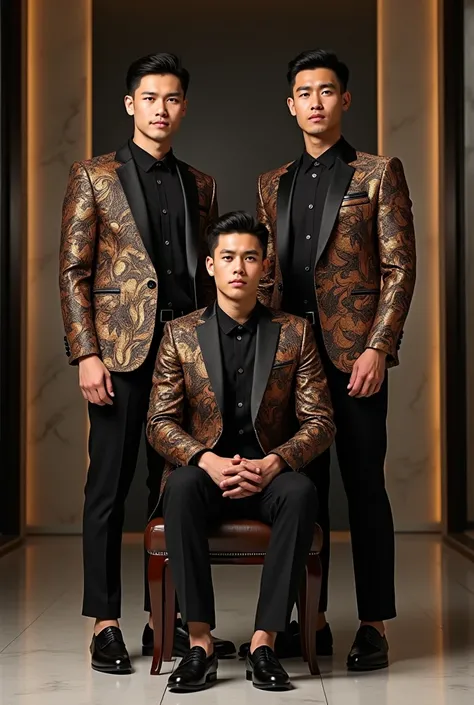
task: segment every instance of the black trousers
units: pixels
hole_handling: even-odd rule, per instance
[[[103,619],[116,619],[120,617],[121,607],[121,550],[125,503],[135,471],[139,449],[149,404],[154,364],[162,327],[157,332],[148,357],[144,364],[135,371],[124,373],[111,373],[114,395],[113,406],[101,406],[89,404],[90,431],[89,440],[89,450],[90,462],[85,492],[83,527],[84,596],[83,603],[83,615]],[[164,461],[147,442],[146,447],[147,456],[149,500],[148,517],[153,512],[158,500]],[[148,583],[145,579],[145,609],[149,611]]]
[[[166,483],[163,502],[167,548],[183,621],[208,623],[211,629],[215,629],[215,611],[208,541],[207,537],[210,526],[227,518],[257,519],[272,526],[271,538],[263,569],[255,623],[255,630],[284,631],[289,622],[298,593],[312,541],[317,514],[317,494],[313,483],[303,474],[291,471],[280,473],[258,496],[237,500],[223,499],[221,490],[202,469],[192,466],[176,468]]]
[[[337,369],[328,358],[317,326],[315,332],[333,402],[337,433],[335,440],[338,461],[347,498],[359,619],[366,621],[381,621],[396,617],[394,578],[394,529],[391,508],[385,485],[384,466],[387,444],[386,422],[388,402],[388,382],[387,375],[379,392],[371,397],[363,398],[349,397],[347,387],[351,376]],[[321,613],[327,610],[330,549],[329,488],[330,484],[330,454],[328,449],[312,463],[310,475],[317,487],[320,505],[318,521],[324,532],[324,546],[321,554],[323,577],[320,605]]]

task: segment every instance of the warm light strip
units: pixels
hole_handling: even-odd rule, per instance
[[[434,241],[433,245],[427,249],[431,258],[428,269],[430,279],[431,319],[425,330],[431,338],[427,345],[431,351],[430,368],[428,373],[431,396],[431,409],[430,430],[435,464],[430,473],[430,486],[432,513],[430,523],[440,523],[442,518],[441,421],[441,355],[440,324],[441,317],[440,300],[440,267],[439,254],[441,245],[440,237],[440,161],[439,82],[440,78],[439,53],[439,29],[438,0],[423,0],[423,5],[429,8],[430,46],[430,75],[429,88],[431,101],[427,113],[426,128],[429,132],[430,153],[431,161],[428,165],[432,199],[432,203],[429,222],[429,231]],[[377,101],[378,123],[378,154],[389,155],[390,150],[385,143],[386,113],[387,90],[390,84],[386,80],[386,62],[395,60],[390,54],[386,32],[390,28],[389,11],[396,5],[384,0],[377,0]],[[403,7],[398,10],[403,13]]]

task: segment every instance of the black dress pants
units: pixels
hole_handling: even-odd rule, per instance
[[[387,444],[386,422],[388,401],[388,380],[386,376],[380,391],[371,397],[363,398],[349,397],[347,386],[351,376],[337,369],[329,359],[322,343],[320,331],[316,328],[315,332],[332,399],[337,431],[335,441],[338,461],[347,498],[359,620],[368,621],[382,621],[396,617],[394,578],[394,529],[391,508],[385,485],[384,466]],[[320,612],[326,611],[328,599],[328,582],[330,551],[329,489],[330,481],[330,454],[328,449],[312,463],[309,473],[317,488],[320,505],[318,520],[324,535],[324,544],[321,556],[323,571]]]
[[[111,373],[114,394],[113,405],[100,406],[89,404],[90,431],[89,440],[90,463],[85,490],[83,525],[84,594],[83,605],[83,615],[101,619],[116,619],[120,617],[121,607],[121,551],[125,501],[135,472],[139,449],[148,410],[154,365],[161,332],[159,328],[148,357],[142,366],[135,371],[123,373]],[[146,441],[149,498],[148,517],[153,512],[158,500],[164,461]],[[149,598],[145,580],[145,609],[149,609]]]
[[[215,611],[208,541],[209,527],[227,518],[257,519],[272,526],[272,534],[263,569],[255,623],[255,630],[284,631],[289,622],[292,609],[295,603],[312,542],[317,513],[317,494],[313,483],[303,474],[291,471],[282,472],[260,493],[254,497],[235,500],[222,497],[222,492],[205,471],[194,465],[175,469],[167,481],[163,501],[166,540],[172,572],[182,616],[184,622],[204,622],[215,628]]]

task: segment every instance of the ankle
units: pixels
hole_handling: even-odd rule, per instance
[[[150,628],[151,629],[153,630],[154,629],[153,624],[153,618],[151,613],[150,612],[149,617],[148,624]]]
[[[326,614],[324,612],[322,613],[318,613],[316,625],[316,630],[319,631],[323,629],[327,624],[326,618]]]
[[[118,620],[104,620],[96,619],[94,627],[94,632],[95,636],[99,635],[101,631],[108,627],[115,627],[119,628],[119,624]]]
[[[198,646],[202,648],[206,651],[207,656],[210,656],[214,651],[214,645],[210,630],[210,625],[202,623],[190,622],[188,624],[190,647],[193,648]]]
[[[384,622],[382,621],[374,621],[376,622],[364,621],[362,620],[360,624],[361,628],[363,626],[370,626],[376,629],[382,637],[385,636],[385,629]]]
[[[269,632],[261,630],[257,630],[254,634],[251,641],[250,648],[250,655],[258,648],[262,646],[266,646],[274,650],[275,646],[275,642],[277,633],[275,632]]]

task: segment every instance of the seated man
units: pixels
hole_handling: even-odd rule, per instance
[[[217,304],[167,323],[156,364],[147,425],[148,441],[167,461],[160,496],[164,516],[167,547],[183,621],[188,624],[191,649],[169,679],[167,686],[175,690],[200,690],[217,679],[217,661],[210,632],[216,625],[207,533],[210,525],[228,518],[258,519],[272,526],[272,536],[263,569],[254,633],[247,659],[247,677],[260,689],[290,689],[290,680],[273,652],[276,633],[287,627],[303,576],[317,517],[317,497],[314,485],[304,473],[304,467],[331,444],[335,431],[327,385],[309,323],[300,318],[266,308],[257,302],[257,286],[266,266],[267,228],[245,212],[234,212],[221,217],[210,230],[207,266],[217,285]]]

